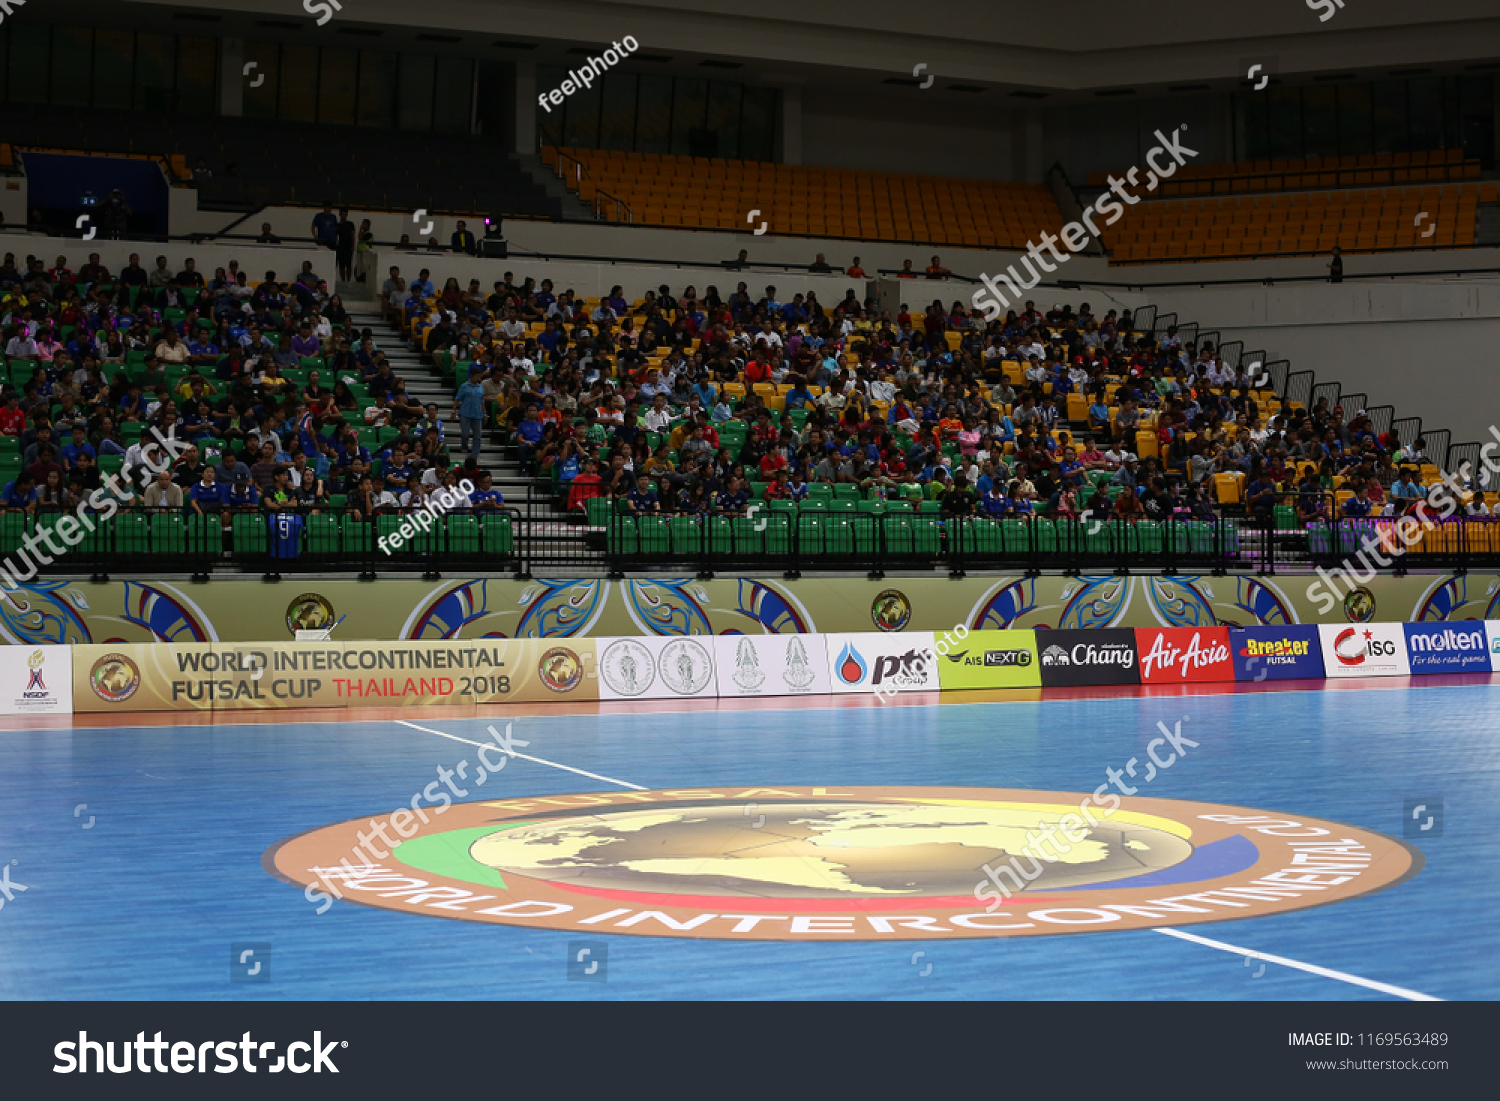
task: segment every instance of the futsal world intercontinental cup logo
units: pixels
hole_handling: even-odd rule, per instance
[[[770,786],[656,791],[613,791],[453,804],[403,835],[398,857],[361,847],[368,815],[286,839],[263,854],[263,867],[307,894],[439,918],[584,932],[737,940],[885,940],[1074,934],[1241,920],[1340,902],[1398,885],[1422,870],[1421,851],[1385,834],[1302,815],[1176,800],[1124,797],[1105,825],[1078,816],[1087,794],[1012,789]],[[998,903],[985,872],[1030,849],[1037,833],[1067,837],[1060,855]],[[743,813],[753,800],[757,821]]]
[[[23,694],[24,698],[45,698],[47,691],[43,678],[43,668],[45,661],[45,654],[39,648],[31,654],[28,660],[29,678],[26,689]]]

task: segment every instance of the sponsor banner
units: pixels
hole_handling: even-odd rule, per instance
[[[714,655],[715,640],[713,636],[662,636],[600,638],[594,640],[598,668],[597,689],[599,699],[613,700],[714,697],[717,689]]]
[[[73,647],[73,691],[75,712],[207,711],[213,707],[213,696],[224,692],[226,679],[212,655],[214,643],[148,643],[136,644],[116,643],[112,644],[83,644]]]
[[[783,696],[830,693],[829,670],[823,635],[776,635],[724,635],[713,638],[717,668],[717,688],[719,697]]]
[[[1409,675],[1409,669],[1403,624],[1371,622],[1345,625],[1319,625],[1325,676],[1330,679]]]
[[[1062,629],[1035,631],[1043,687],[1140,684],[1135,634],[1133,629]]]
[[[1036,688],[1041,686],[1041,672],[1036,643],[1036,632],[1029,630],[977,630],[945,644],[946,654],[939,650],[937,666],[942,689]]]
[[[1500,672],[1500,621],[1488,621],[1484,623],[1488,645],[1488,649],[1490,654],[1492,671]]]
[[[891,634],[867,633],[833,634],[825,636],[830,686],[835,693],[879,692],[886,695],[906,691],[929,691],[941,688],[933,631],[904,631]]]
[[[73,685],[78,711],[239,710],[317,707],[346,708],[548,701],[566,699],[597,700],[596,682],[587,672],[593,661],[593,641],[480,639],[448,642],[207,644],[154,644],[75,647]]]
[[[1233,628],[1229,633],[1235,680],[1254,682],[1266,680],[1324,678],[1324,667],[1317,626],[1313,625],[1301,626]]]
[[[73,714],[72,647],[59,645],[12,645],[0,647],[0,703],[0,714],[16,715]]]
[[[1474,672],[1490,672],[1492,667],[1485,621],[1438,622],[1409,623],[1403,624],[1410,671],[1413,675],[1424,674]]]
[[[1231,681],[1235,679],[1228,627],[1200,627],[1196,628],[1139,628],[1135,630],[1142,684]]]

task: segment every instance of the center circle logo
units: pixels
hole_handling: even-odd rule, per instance
[[[1071,934],[1243,920],[1343,901],[1397,885],[1422,870],[1421,851],[1382,833],[1298,814],[1183,801],[1009,789],[870,787],[757,787],[579,794],[436,806],[400,845],[400,856],[371,854],[368,814],[289,838],[265,852],[261,863],[272,874],[301,888],[309,901],[332,906],[334,899],[431,917],[572,931],[732,940],[887,940]]]
[[[121,703],[133,696],[141,685],[141,675],[137,666],[129,657],[119,653],[106,655],[95,662],[89,674],[89,685],[99,698],[109,703]]]

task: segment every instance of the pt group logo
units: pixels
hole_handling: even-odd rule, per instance
[[[402,841],[400,857],[359,856],[369,820],[363,816],[287,838],[262,855],[265,869],[309,896],[334,884],[343,900],[409,915],[565,931],[580,937],[614,934],[725,940],[914,940],[1076,934],[1243,920],[1341,902],[1395,886],[1421,872],[1421,850],[1386,834],[1291,812],[1117,795],[1107,822],[1093,818],[1087,793],[975,788],[768,786],[594,793],[454,804]],[[989,870],[1034,851],[1039,837],[1066,836],[1061,855],[997,904]],[[569,978],[594,978],[607,959],[594,943],[570,944]],[[759,821],[743,813],[753,800]]]

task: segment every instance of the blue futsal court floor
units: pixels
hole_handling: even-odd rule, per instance
[[[599,714],[504,711],[438,719],[425,712],[342,721],[305,712],[310,721],[168,726],[139,715],[133,727],[0,730],[0,861],[9,866],[10,893],[0,911],[0,996],[9,999],[1146,999],[1307,1000],[1500,998],[1500,834],[1488,815],[1500,802],[1500,691],[1485,683],[1423,688],[1369,682],[1358,687],[1141,698],[909,703]],[[569,981],[569,931],[462,921],[335,901],[320,914],[299,887],[268,873],[262,857],[285,839],[347,819],[389,812],[474,750],[397,720],[476,742],[509,717],[533,760],[514,758],[483,785],[484,800],[623,790],[556,765],[648,789],[808,786],[961,787],[1091,792],[1157,733],[1181,719],[1198,744],[1141,793],[1323,819],[1400,838],[1413,799],[1442,807],[1438,827],[1409,841],[1425,858],[1416,874],[1379,892],[1294,912],[1183,927],[1211,945],[1146,928],[1075,935],[841,942],[745,941],[589,933],[607,946],[607,981]],[[231,945],[257,944],[267,981],[231,981]]]

